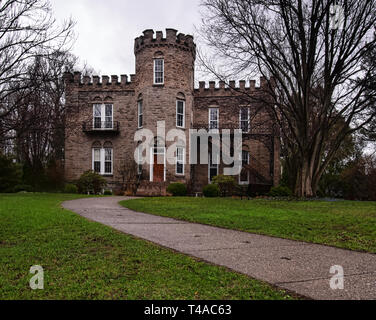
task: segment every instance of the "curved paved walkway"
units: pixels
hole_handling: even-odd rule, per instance
[[[351,251],[322,245],[318,245],[230,230],[141,213],[121,207],[117,202],[131,198],[121,197],[106,197],[102,198],[89,198],[63,202],[64,207],[77,213],[84,217],[110,226],[123,232],[190,255],[218,265],[222,265],[250,276],[314,299],[376,299],[376,255]],[[329,269],[334,265],[339,265],[343,267],[344,273],[344,289],[331,290],[329,283],[332,276]]]

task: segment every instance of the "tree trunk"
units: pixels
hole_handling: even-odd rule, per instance
[[[300,169],[298,170],[296,182],[295,187],[295,196],[300,197],[312,197],[315,195],[313,191],[312,185],[313,177],[312,178],[313,173],[310,169],[310,162],[308,157],[304,157],[301,162],[299,167]]]

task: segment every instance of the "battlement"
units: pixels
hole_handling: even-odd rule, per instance
[[[127,88],[134,83],[135,79],[135,74],[130,75],[129,79],[127,75],[120,75],[120,82],[118,75],[111,75],[111,77],[106,75],[98,76],[84,76],[79,72],[74,72],[73,74],[70,72],[64,72],[64,82],[67,84],[71,84],[82,87],[86,86],[92,88],[96,86],[108,87]]]
[[[199,81],[199,87],[195,89],[195,93],[199,94],[204,93],[202,94],[209,93],[224,94],[229,94],[230,91],[237,92],[247,92],[259,90],[262,88],[267,90],[268,86],[267,81],[264,77],[260,77],[259,83],[256,87],[256,80],[249,80],[249,86],[246,80],[239,80],[238,83],[232,79],[227,83],[224,81],[218,81],[220,82],[212,81],[207,82],[203,81]]]
[[[135,41],[134,50],[135,54],[139,52],[143,49],[147,47],[170,46],[175,46],[185,50],[191,51],[195,58],[196,50],[196,46],[193,40],[193,35],[186,35],[181,33],[177,34],[177,30],[168,28],[166,30],[166,38],[163,38],[163,31],[156,31],[154,34],[154,30],[150,29],[145,30],[142,36],[136,38]]]

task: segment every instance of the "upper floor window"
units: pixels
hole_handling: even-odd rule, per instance
[[[240,124],[240,128],[242,131],[243,132],[249,132],[250,128],[250,108],[244,107],[243,106],[240,110],[240,116],[239,114]]]
[[[138,128],[142,128],[143,126],[143,103],[141,99],[139,102],[138,100]]]
[[[154,58],[154,84],[164,84],[164,59],[160,58],[156,58],[155,60]]]
[[[219,129],[219,109],[217,108],[209,108],[209,129]]]
[[[112,129],[113,127],[113,105],[111,104],[94,104],[93,109],[93,123],[94,129]]]
[[[185,126],[185,101],[181,100],[177,100],[176,105],[176,126],[182,128],[186,127]]]

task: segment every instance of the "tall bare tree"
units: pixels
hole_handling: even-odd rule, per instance
[[[69,20],[63,23],[63,25],[58,25],[53,17],[51,6],[48,0],[0,0],[0,122],[3,125],[2,130],[10,130],[9,123],[2,120],[21,105],[15,96],[22,97],[31,93],[30,69],[29,66],[34,62],[36,57],[49,55],[52,52],[65,51],[70,44],[73,37],[73,21]]]
[[[370,97],[375,95],[375,88],[370,89],[367,85],[371,72],[363,67],[363,59],[375,43],[375,39],[371,37],[376,21],[376,1],[358,0],[299,0],[295,1],[283,0],[203,0],[204,16],[201,32],[207,43],[214,51],[217,59],[225,62],[229,69],[210,70],[223,80],[230,75],[249,73],[252,77],[255,72],[266,77],[268,84],[269,106],[274,112],[283,134],[283,141],[289,157],[297,169],[295,192],[297,196],[315,196],[320,178],[340,147],[346,136],[368,126],[376,116],[375,105]]]

